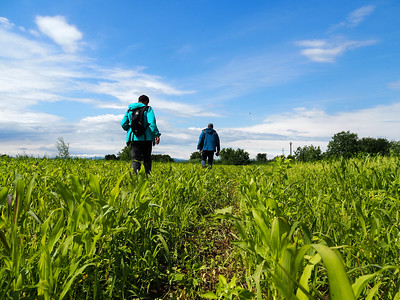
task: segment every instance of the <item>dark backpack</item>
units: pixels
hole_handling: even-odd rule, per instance
[[[144,115],[145,110],[147,113],[148,109],[148,106],[144,106],[128,111],[132,112],[131,124],[130,125],[133,133],[136,137],[143,135],[148,126],[147,121]]]

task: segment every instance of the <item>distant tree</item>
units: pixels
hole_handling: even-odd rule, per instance
[[[390,148],[389,150],[391,155],[400,156],[400,141],[391,141],[390,144]]]
[[[114,154],[106,154],[104,159],[107,160],[118,160],[117,156]]]
[[[70,157],[69,150],[69,143],[67,143],[65,142],[63,137],[59,137],[57,143],[56,141],[56,145],[55,143],[58,153],[58,157],[63,158],[68,158]]]
[[[378,138],[378,139],[370,137],[365,137],[359,140],[359,148],[360,152],[366,154],[375,155],[379,154],[383,156],[388,155],[390,152],[390,147],[391,145],[389,141],[383,138]]]
[[[125,146],[117,155],[117,159],[125,161],[130,161],[131,159],[131,149],[129,146]],[[157,162],[174,162],[174,159],[169,156],[170,155],[162,154],[152,154],[151,157],[152,157],[152,161]]]
[[[358,135],[355,133],[351,133],[348,131],[341,131],[343,132],[336,133],[328,144],[326,154],[329,157],[341,157],[348,158],[354,156],[359,152]]]
[[[159,162],[174,162],[174,159],[169,156],[170,155],[162,154],[152,154],[151,157],[152,157],[152,161]]]
[[[221,161],[223,164],[234,165],[244,165],[249,164],[250,160],[249,157],[249,153],[240,148],[235,150],[231,148],[223,148],[220,152]]]
[[[132,160],[131,159],[131,148],[129,146],[125,146],[120,152],[118,152],[117,156],[119,160],[128,161]]]
[[[301,161],[304,162],[311,162],[321,160],[322,156],[322,152],[319,146],[318,147],[314,147],[313,145],[309,146],[299,147],[295,150],[294,155],[295,160]]]
[[[201,155],[197,150],[196,152],[192,152],[190,156],[190,161],[197,160],[201,159]]]
[[[267,160],[267,153],[258,153],[256,157],[256,161],[259,162],[266,162]]]

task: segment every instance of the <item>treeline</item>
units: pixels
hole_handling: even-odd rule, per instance
[[[349,131],[343,131],[334,135],[329,143],[325,152],[321,151],[320,146],[316,147],[312,145],[297,148],[292,156],[278,156],[284,158],[289,158],[295,161],[310,162],[326,159],[349,158],[359,156],[379,156],[400,155],[400,141],[389,141],[384,138],[378,138],[366,137],[359,139],[357,134]],[[249,160],[249,154],[242,149],[235,149],[230,148],[221,150],[219,164],[238,165],[267,163],[275,160],[276,158],[269,160],[268,161],[266,153],[258,153],[254,160]],[[190,158],[190,161],[200,160],[200,154],[197,152],[193,152]]]
[[[357,134],[349,131],[343,131],[334,135],[329,143],[325,152],[321,151],[320,147],[310,146],[298,147],[294,153],[294,159],[298,161],[310,162],[324,159],[341,158],[339,157],[348,158],[359,156],[374,156],[381,155],[379,156],[400,155],[400,141],[389,141],[384,138],[380,138],[366,137],[359,139]]]
[[[285,158],[289,158],[295,161],[308,162],[312,162],[325,159],[348,158],[359,156],[378,156],[400,155],[400,141],[389,141],[384,138],[380,138],[366,137],[359,139],[357,134],[349,131],[343,131],[335,134],[329,142],[325,153],[318,147],[312,145],[297,148],[292,156],[279,156]],[[220,159],[214,161],[215,164],[235,165],[262,164],[270,162],[276,159],[267,159],[267,153],[258,153],[255,159],[250,159],[249,153],[242,149],[224,148],[220,152]],[[117,155],[109,154],[105,156],[105,160],[130,160],[130,148],[126,146]],[[174,162],[174,159],[165,154],[154,154],[152,157],[153,161],[164,162]],[[190,154],[189,162],[196,163],[200,162],[201,157],[199,152],[197,151]]]
[[[122,160],[127,161],[131,160],[131,151],[130,147],[126,146],[116,155],[114,154],[109,154],[105,155],[105,160]],[[152,161],[157,162],[174,162],[174,159],[169,156],[170,155],[164,154],[152,154],[151,157],[152,157]]]

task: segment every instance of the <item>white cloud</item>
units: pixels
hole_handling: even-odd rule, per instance
[[[99,67],[96,71],[101,75],[96,75],[99,77],[98,82],[91,84],[81,84],[87,89],[91,90],[92,92],[110,95],[118,99],[123,103],[127,104],[132,102],[132,99],[136,101],[137,95],[144,94],[142,93],[165,95],[183,95],[193,93],[192,91],[185,91],[177,89],[168,84],[162,82],[162,78],[144,73],[142,70],[111,69],[102,69]]]
[[[280,51],[279,53],[271,51],[265,54],[253,56],[239,56],[218,67],[213,71],[206,74],[202,74],[191,79],[194,85],[203,87],[198,93],[207,93],[204,99],[204,103],[220,103],[225,100],[240,97],[261,87],[269,87],[281,85],[301,76],[304,72],[304,66],[299,63],[298,57],[288,53]]]
[[[54,42],[61,46],[65,52],[72,53],[76,52],[78,48],[78,43],[82,38],[82,33],[73,25],[68,24],[64,16],[56,16],[52,17],[48,16],[36,16],[36,23],[40,31],[51,38]]]
[[[400,102],[389,105],[383,105],[351,112],[342,112],[335,114],[330,114],[325,111],[318,109],[311,109],[299,108],[288,113],[272,115],[265,119],[264,122],[253,126],[240,128],[223,128],[218,130],[222,147],[241,148],[250,153],[251,157],[255,157],[257,153],[267,153],[270,158],[282,154],[282,148],[287,156],[289,153],[289,143],[293,142],[293,151],[298,147],[302,147],[308,145],[320,146],[324,152],[328,143],[334,134],[343,131],[349,131],[358,134],[359,138],[366,137],[381,137],[389,140],[400,140],[398,129],[400,125],[400,121],[398,117],[400,114]]]
[[[154,106],[158,109],[164,110],[172,112],[172,114],[185,117],[194,117],[192,116],[201,117],[221,117],[220,115],[202,108],[188,104],[177,102],[171,101],[167,101],[160,99],[155,99],[150,102],[154,102]]]
[[[368,5],[357,9],[350,13],[347,19],[349,26],[356,26],[361,22],[376,9],[374,5]]]
[[[247,131],[261,134],[266,132],[290,138],[302,139],[307,138],[317,138],[322,139],[331,137],[336,133],[345,130],[349,130],[357,133],[362,136],[373,136],[377,137],[382,136],[391,139],[399,139],[398,128],[400,121],[398,117],[400,114],[400,102],[389,105],[384,105],[351,112],[342,112],[335,114],[329,114],[322,110],[314,109],[308,110],[304,108],[299,108],[290,113],[270,116],[261,124],[244,129]]]
[[[302,41],[297,41],[295,44],[300,47],[305,47],[306,49],[301,50],[301,54],[305,56],[312,61],[316,62],[325,63],[330,63],[334,62],[338,56],[343,55],[347,51],[361,47],[372,45],[378,42],[375,40],[357,41],[335,40],[304,40]]]
[[[304,40],[295,42],[296,45],[302,47],[319,48],[329,46],[328,42],[325,40],[321,40],[316,39],[312,40]]]
[[[27,59],[41,57],[45,57],[51,53],[51,47],[48,47],[48,45],[38,43],[27,39],[22,36],[12,32],[12,31],[0,27],[0,57],[11,59]]]
[[[25,153],[33,155],[57,155],[55,143],[60,135],[70,144],[71,155],[101,155],[119,152],[125,145],[125,133],[119,125],[129,103],[135,102],[140,94],[147,93],[151,98],[151,103],[156,109],[156,114],[177,115],[185,118],[214,115],[202,107],[176,101],[165,101],[167,96],[181,96],[194,92],[180,89],[173,86],[160,77],[145,73],[143,68],[130,69],[118,68],[106,68],[78,54],[66,54],[57,47],[42,41],[38,36],[15,30],[15,26],[3,26],[12,22],[1,18],[0,34],[0,152],[15,155]],[[91,116],[75,121],[62,118],[65,102],[80,102],[88,106]],[[188,143],[187,133],[168,125],[167,130],[162,130],[163,138],[170,136],[173,143]],[[59,113],[43,113],[36,104],[54,103],[53,108],[59,109]],[[106,114],[96,115],[98,108],[114,109],[122,114]],[[167,142],[156,150],[161,152],[173,146]],[[157,123],[164,127],[165,120],[157,118]]]
[[[347,16],[346,21],[343,21],[330,27],[329,31],[327,32],[332,32],[344,27],[355,27],[357,26],[376,9],[374,5],[367,5],[362,7],[361,7],[353,11]]]
[[[6,18],[4,17],[0,17],[0,26],[2,26],[6,28],[11,28],[15,26],[15,25]]]
[[[340,37],[334,37],[336,38],[304,40],[295,42],[296,45],[306,49],[301,50],[301,54],[305,56],[312,61],[322,63],[333,63],[339,56],[352,49],[372,45],[377,43],[377,40],[372,40],[358,41],[350,40]],[[371,5],[367,5],[359,8],[353,11],[348,15],[347,20],[339,23],[330,27],[327,33],[331,33],[341,27],[355,27],[360,23],[375,10],[375,6]]]

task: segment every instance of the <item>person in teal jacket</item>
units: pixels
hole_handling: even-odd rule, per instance
[[[159,143],[161,134],[158,129],[156,124],[156,120],[153,109],[149,106],[149,97],[145,95],[141,95],[139,98],[137,103],[133,103],[128,106],[128,110],[125,114],[121,122],[122,128],[127,131],[126,140],[127,145],[131,147],[131,156],[133,169],[136,174],[140,169],[142,160],[147,174],[151,172],[152,161],[151,158],[152,146]],[[136,136],[133,132],[130,125],[132,118],[132,110],[143,106],[148,106],[147,111],[144,112],[146,130],[141,136]]]
[[[201,164],[204,169],[208,158],[208,166],[210,170],[212,168],[214,153],[216,150],[216,156],[219,156],[220,150],[220,141],[219,137],[217,133],[213,128],[213,124],[209,123],[207,128],[203,130],[200,135],[199,140],[197,147],[201,155]]]

